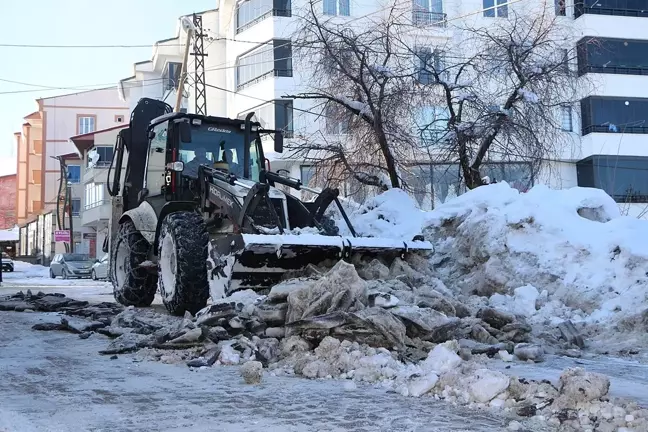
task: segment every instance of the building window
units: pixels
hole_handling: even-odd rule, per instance
[[[278,100],[274,102],[275,110],[275,129],[284,131],[284,138],[292,138],[294,133],[293,118],[293,102],[290,100]]]
[[[578,71],[580,76],[586,73],[597,73],[631,75],[648,75],[648,41],[636,40],[586,37],[580,40],[577,45]]]
[[[40,170],[33,170],[32,173],[32,183],[40,185],[42,180],[41,179],[42,175],[42,171]]]
[[[96,116],[78,116],[77,134],[82,135],[80,134],[85,134],[93,132],[96,130]]]
[[[566,16],[566,0],[554,0],[555,4],[555,12],[556,16]]]
[[[637,134],[648,134],[648,98],[634,98],[604,97],[594,96],[585,98],[581,102],[582,132],[583,136],[592,133],[614,133]]]
[[[612,15],[617,16],[644,17],[648,17],[648,0],[577,0],[575,3],[574,17],[577,18],[584,14]]]
[[[573,132],[572,106],[561,106],[561,130],[568,132]]]
[[[328,103],[324,111],[325,121],[325,130],[328,135],[339,135],[348,134],[351,122],[352,114],[345,108],[333,103]]]
[[[108,167],[112,161],[114,150],[113,146],[99,146],[95,147],[88,152],[88,168],[97,167]]]
[[[292,48],[290,40],[275,40],[270,44],[265,44],[257,48],[251,52],[242,56],[238,59],[236,69],[237,87],[238,91],[271,76],[284,77],[292,77]]]
[[[68,178],[68,182],[71,183],[80,183],[81,171],[81,167],[77,165],[69,165],[67,166]]]
[[[116,123],[123,123],[124,121],[124,115],[115,115],[114,119]]]
[[[412,9],[413,16],[412,17],[414,24],[423,26],[428,25],[432,25],[440,27],[446,27],[446,14],[443,13],[443,4],[442,0],[413,0]]]
[[[441,80],[447,79],[448,73],[444,70],[445,66],[444,53],[437,49],[432,50],[431,48],[415,48],[415,61],[418,80],[421,84],[430,84],[436,82],[435,73],[436,72]]]
[[[422,146],[430,146],[438,144],[446,137],[448,130],[448,124],[450,115],[448,107],[438,106],[431,106],[419,109],[415,120],[415,124],[419,134]]]
[[[302,184],[306,186],[309,186],[310,181],[312,180],[315,175],[315,167],[311,165],[301,165],[300,168],[300,175]]]
[[[291,17],[291,0],[248,0],[239,3],[236,13],[236,32],[237,34],[249,28],[271,16]]]
[[[166,64],[162,77],[165,92],[166,91],[176,89],[178,88],[179,82],[182,66],[182,64],[178,62],[170,62]]]
[[[325,15],[329,15],[350,16],[350,0],[323,0],[323,12]]]
[[[595,187],[603,190],[617,202],[622,203],[648,203],[648,157],[638,156],[593,155],[576,163],[578,187]]]
[[[290,100],[276,100],[271,103],[260,106],[250,110],[254,112],[253,121],[259,122],[262,128],[266,129],[283,130],[285,138],[292,138],[294,133],[293,120],[293,102]],[[248,111],[238,115],[238,118],[243,119],[250,112]]]
[[[97,206],[102,204],[104,200],[104,190],[105,186],[101,183],[89,183],[85,185],[85,209],[89,209]]]
[[[75,198],[71,200],[71,210],[72,216],[78,216],[80,215],[81,203],[81,199]]]
[[[483,0],[483,9],[484,7],[483,16],[486,17],[495,17],[504,18],[508,17],[508,0]]]

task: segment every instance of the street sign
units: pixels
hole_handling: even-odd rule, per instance
[[[68,230],[55,230],[54,233],[54,238],[55,242],[70,242],[70,231]]]

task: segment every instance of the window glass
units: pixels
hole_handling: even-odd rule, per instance
[[[78,128],[79,134],[84,134],[92,132],[96,131],[95,130],[95,117],[91,116],[87,116],[89,117],[79,117],[78,120]]]
[[[631,156],[601,155],[590,157],[577,163],[578,185],[584,187],[594,187],[602,189],[616,201],[622,203],[648,203],[648,167],[648,157]]]
[[[77,165],[69,165],[67,166],[68,178],[68,182],[73,183],[80,183],[81,171],[81,167]]]
[[[581,100],[582,124],[582,131],[583,135],[594,132],[601,133],[615,133],[638,134],[648,133],[648,124],[645,123],[648,118],[648,99],[636,98],[602,97],[589,97]]]
[[[168,122],[164,122],[153,127],[153,131],[156,135],[150,141],[147,165],[146,182],[145,186],[149,191],[150,196],[160,195],[162,192],[162,188],[165,184],[166,147],[168,128]]]
[[[73,216],[79,216],[80,214],[81,203],[81,199],[72,199],[71,202],[71,212]]]

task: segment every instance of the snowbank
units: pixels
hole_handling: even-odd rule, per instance
[[[431,266],[442,280],[457,294],[476,295],[490,299],[487,303],[500,309],[530,318],[532,322],[558,322],[565,318],[601,322],[638,313],[648,307],[648,221],[621,216],[617,204],[603,190],[577,187],[563,190],[553,190],[539,184],[524,194],[502,182],[475,189],[448,201],[429,212],[420,210],[413,199],[400,189],[390,189],[349,212],[350,219],[360,235],[407,239],[421,233],[435,245],[435,253],[431,260]],[[337,221],[342,233],[347,234],[344,221]]]
[[[564,190],[552,190],[544,186],[536,186],[527,193],[520,193],[503,182],[473,190],[444,204],[427,215],[426,237],[435,242],[437,255],[433,260],[448,286],[469,293],[490,296],[494,294],[510,295],[513,304],[510,311],[533,316],[533,302],[546,290],[544,318],[552,316],[564,305],[575,311],[570,318],[602,319],[617,313],[624,315],[637,313],[648,307],[647,297],[648,222],[620,215],[617,204],[602,190],[589,188],[575,188]],[[494,300],[502,304],[503,297],[497,295]]]
[[[416,235],[422,234],[422,229],[426,224],[429,213],[421,210],[413,199],[403,190],[394,188],[372,198],[358,208],[347,211],[354,228],[360,236],[366,236],[410,240]],[[337,220],[337,224],[340,229],[340,234],[349,235],[350,233],[344,220]]]

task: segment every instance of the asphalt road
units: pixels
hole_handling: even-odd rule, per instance
[[[134,362],[132,357],[124,355],[113,361],[96,353],[107,345],[107,339],[97,334],[84,341],[72,334],[57,332],[41,332],[30,330],[33,323],[58,320],[54,314],[0,312],[0,432],[61,431],[234,431],[238,432],[311,431],[494,431],[505,430],[506,422],[487,413],[458,408],[429,398],[407,398],[373,387],[361,386],[354,390],[345,390],[341,382],[326,380],[316,381],[294,378],[265,376],[261,386],[244,385],[238,374],[238,368],[221,366],[194,372],[183,366],[149,362]]]

